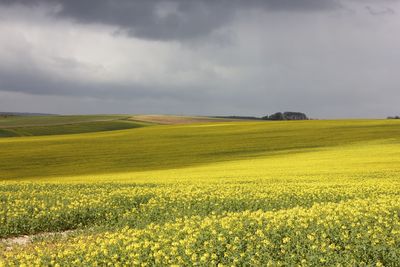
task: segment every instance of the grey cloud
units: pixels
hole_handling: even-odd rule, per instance
[[[379,9],[370,6],[366,6],[366,8],[370,14],[375,16],[386,15],[394,15],[395,13],[396,12],[392,9],[387,7]]]
[[[342,5],[336,0],[222,0],[218,1],[206,0],[139,0],[135,1],[129,0],[122,0],[116,1],[106,0],[1,0],[0,3],[6,4],[17,3],[31,6],[41,3],[61,5],[61,10],[55,15],[61,17],[72,19],[81,23],[98,23],[116,26],[129,35],[147,39],[170,40],[184,40],[206,36],[232,20],[238,10],[249,9],[254,9],[270,11],[308,11],[337,9]]]
[[[143,84],[131,82],[128,84],[107,82],[87,81],[78,80],[71,77],[64,78],[55,76],[41,70],[32,65],[19,66],[17,70],[9,66],[0,66],[0,91],[9,92],[15,92],[33,95],[38,95],[75,97],[79,98],[83,97],[87,97],[99,99],[113,99],[118,101],[126,99],[132,99],[134,98],[143,100],[156,99],[173,99],[177,101],[185,101],[193,99],[202,100],[208,93],[201,90],[189,91],[184,88],[178,86],[174,87],[164,86],[160,86],[149,84]]]

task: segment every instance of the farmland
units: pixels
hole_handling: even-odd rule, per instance
[[[129,116],[113,115],[73,115],[67,116],[49,115],[47,116],[6,116],[0,117],[0,137],[32,136],[53,135],[69,134],[93,132],[106,131],[135,128],[147,126],[152,123],[131,120]]]
[[[396,266],[400,259],[400,122],[392,120],[354,120],[279,122],[251,121],[206,121],[199,119],[187,124],[158,125],[145,123],[145,127],[107,131],[94,127],[87,133],[76,131],[68,136],[58,125],[57,121],[23,126],[32,127],[31,134],[39,127],[49,127],[56,132],[50,136],[0,137],[0,238],[0,266],[27,265],[75,266],[100,265],[135,265],[140,266],[167,265],[232,266],[255,265],[286,266],[354,266]],[[14,238],[29,234],[31,241],[23,245],[13,242]],[[136,123],[116,118],[112,123]],[[92,118],[77,123],[97,123]],[[9,122],[8,127],[15,126],[18,122]]]

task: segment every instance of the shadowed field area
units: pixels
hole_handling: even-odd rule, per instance
[[[150,124],[148,123],[129,120],[127,116],[115,115],[81,115],[59,116],[56,115],[52,116],[0,116],[0,137],[34,136],[70,134],[106,131],[128,129],[147,126]]]
[[[101,121],[109,121],[127,118],[127,116],[121,115],[45,115],[41,116],[0,116],[0,128],[25,127],[37,126],[60,125],[78,123],[86,122]]]

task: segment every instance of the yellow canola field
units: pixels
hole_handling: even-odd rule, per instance
[[[166,265],[231,266],[255,265],[270,266],[397,266],[400,258],[400,123],[389,121],[312,121],[272,123],[266,122],[249,123],[245,122],[178,126],[154,126],[140,129],[70,136],[16,138],[0,140],[0,148],[3,152],[0,174],[4,179],[0,186],[0,197],[2,204],[0,211],[0,250],[0,266],[44,266],[162,266]],[[10,241],[15,236],[74,230],[66,235],[34,237],[32,243],[19,245]],[[23,162],[30,167],[22,170]],[[85,158],[93,154],[95,159]]]

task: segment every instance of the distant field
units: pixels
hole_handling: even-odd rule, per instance
[[[43,116],[0,116],[0,137],[33,136],[70,134],[96,132],[137,128],[154,124],[187,124],[213,122],[221,122],[236,121],[232,119],[223,119],[207,117],[191,116],[154,115],[135,115],[131,116],[127,115],[47,115]]]
[[[67,135],[39,136],[0,139],[0,198],[2,202],[0,209],[0,251],[0,262],[18,265],[71,265],[75,266],[129,264],[167,265],[232,266],[256,265],[289,266],[396,266],[400,259],[400,122],[395,120],[358,120],[273,122],[269,121],[197,121],[193,124],[180,124],[175,125],[154,125],[144,128]],[[75,230],[64,235],[35,238],[28,244],[20,245],[10,238],[26,234],[32,235],[45,232],[60,233],[67,230]]]
[[[241,121],[238,119],[232,119],[218,118],[212,117],[190,116],[186,116],[166,115],[135,115],[129,118],[136,121],[141,121],[153,123],[164,124],[188,124],[197,123],[218,122],[224,122]]]
[[[99,121],[107,121],[127,118],[127,115],[64,115],[66,116],[58,115],[48,115],[44,116],[9,116],[5,117],[0,115],[0,128],[5,128],[20,127],[35,126],[60,125],[65,124],[77,123]]]
[[[116,130],[136,128],[149,125],[146,123],[129,120],[127,116],[113,115],[106,115],[102,116],[96,115],[80,115],[74,116],[10,116],[6,117],[0,116],[0,137],[31,136],[68,134],[94,132]]]

